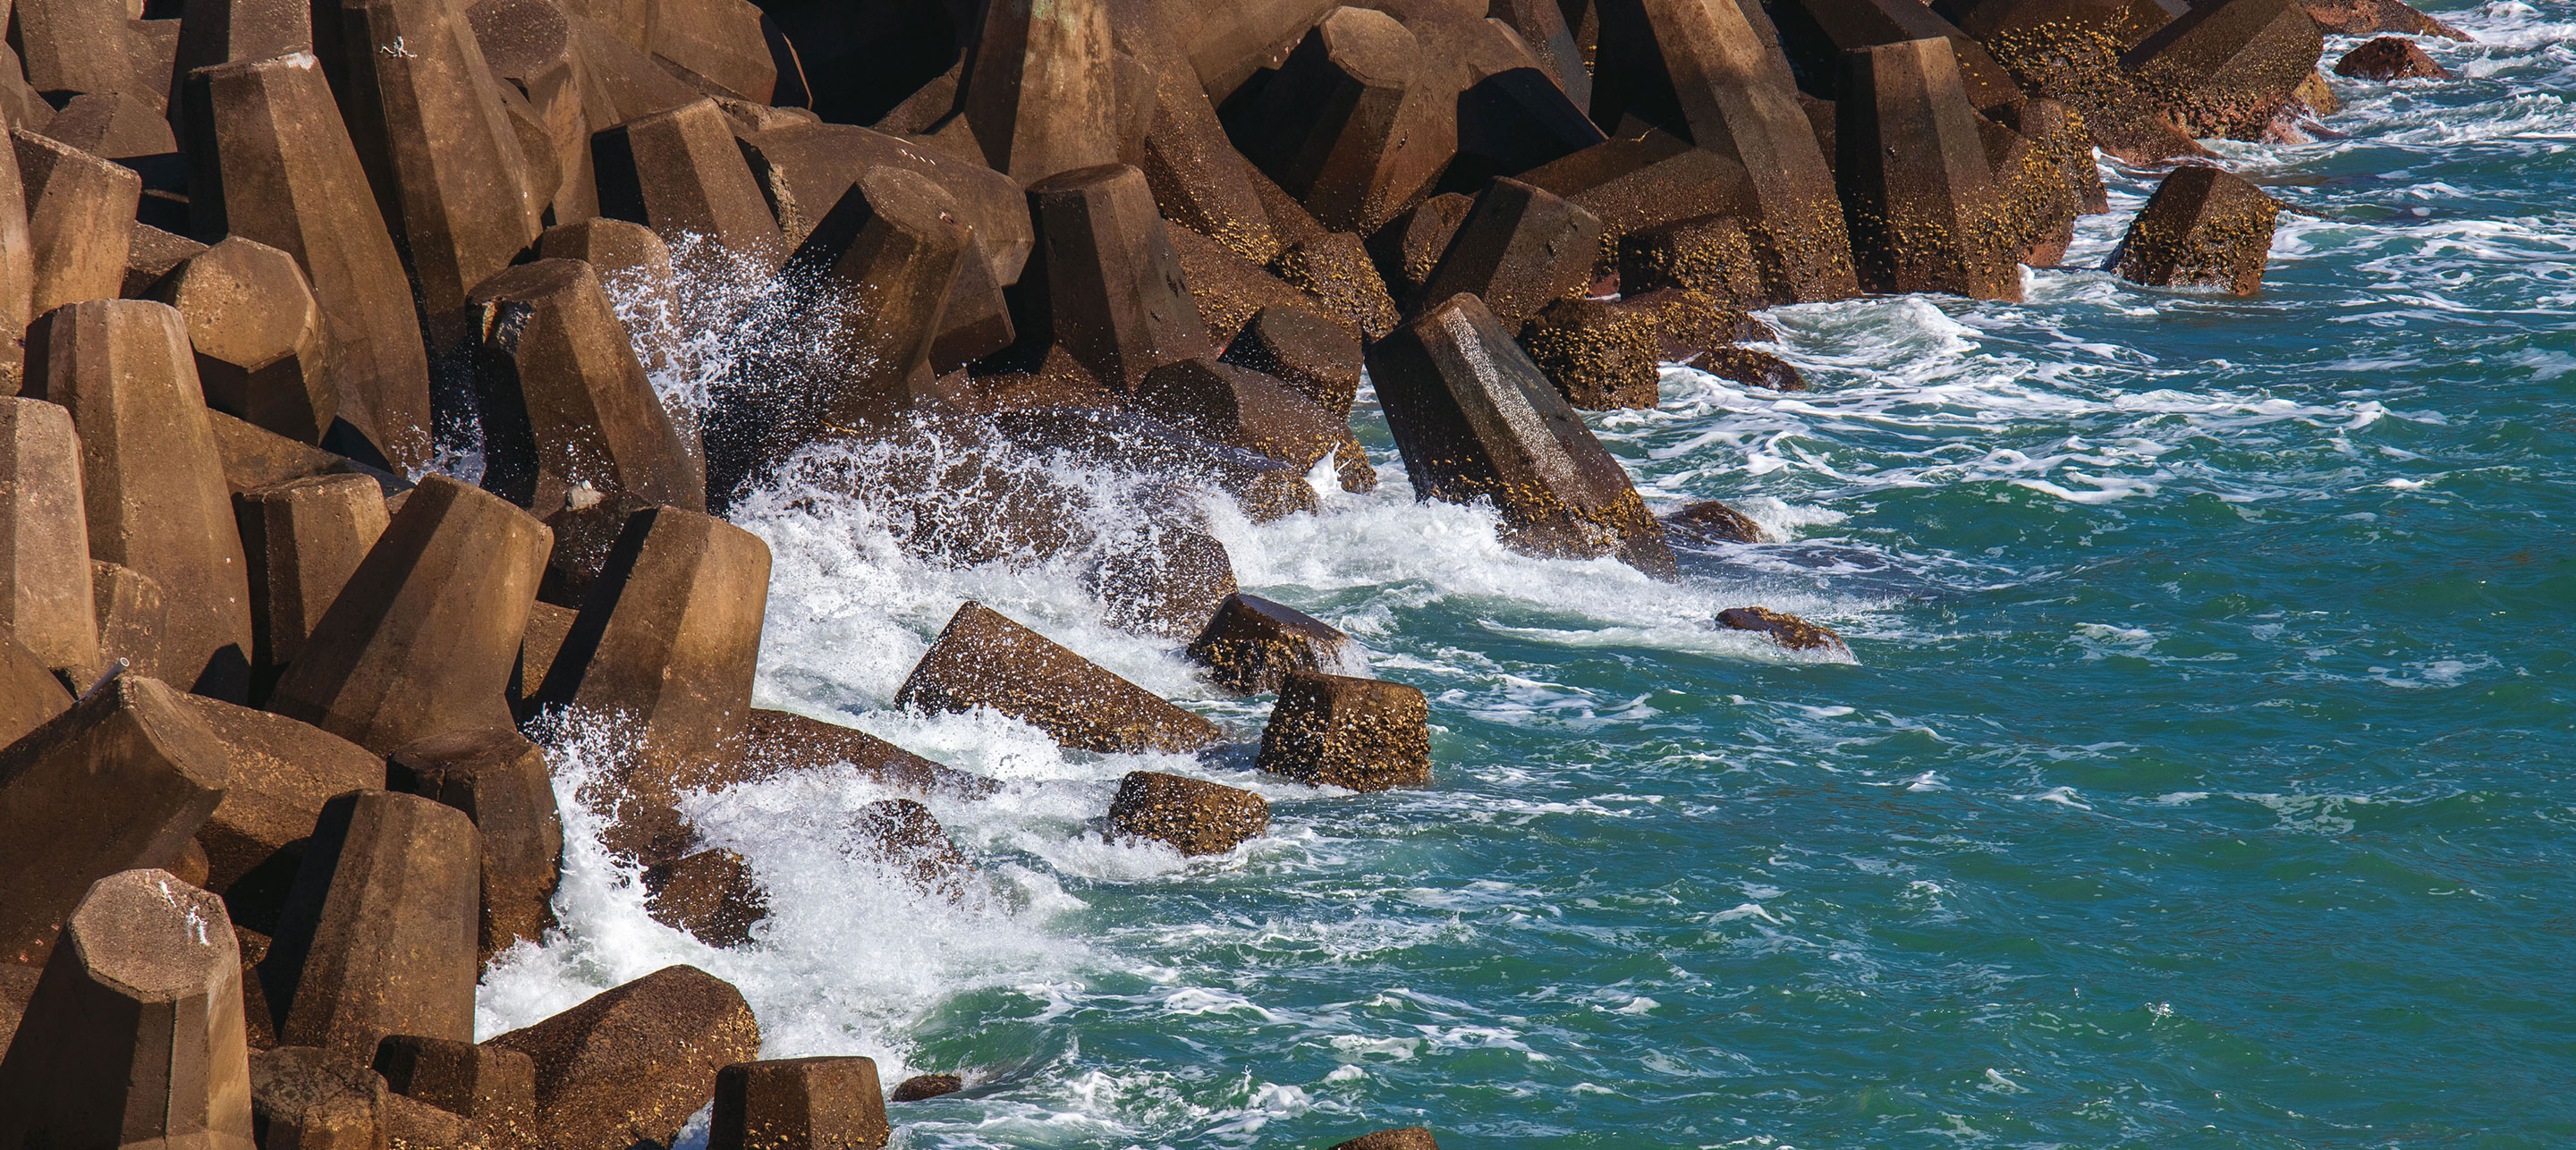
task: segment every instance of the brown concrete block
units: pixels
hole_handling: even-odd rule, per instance
[[[1347,419],[1354,403],[1362,368],[1361,344],[1344,330],[1306,306],[1274,306],[1261,309],[1245,324],[1221,357],[1222,362],[1262,373],[1294,389],[1335,418]]]
[[[729,850],[710,849],[644,868],[642,876],[647,891],[646,908],[653,920],[690,935],[709,946],[724,948],[747,945],[751,940],[750,929],[768,915],[767,898],[743,857]]]
[[[185,0],[173,70],[174,77],[182,81],[194,69],[226,63],[248,61],[313,50],[313,5],[286,0]]]
[[[595,129],[682,107],[707,95],[647,55],[639,44],[648,27],[643,0],[595,0],[588,4],[563,5],[575,50],[583,64],[582,97],[586,116]],[[633,13],[613,13],[600,10],[609,6],[633,7]]]
[[[1421,1127],[1404,1127],[1377,1131],[1336,1144],[1330,1150],[1439,1150],[1432,1131]]]
[[[1264,267],[1244,259],[1220,243],[1182,227],[1167,232],[1202,325],[1214,338],[1239,332],[1257,311],[1273,307],[1306,309],[1318,313],[1357,340],[1366,334],[1345,316],[1324,307],[1318,300],[1290,285]]]
[[[1617,301],[1567,299],[1550,306],[1521,330],[1520,344],[1570,406],[1581,410],[1652,409],[1660,403],[1658,319],[1653,310]]]
[[[1773,296],[1743,220],[1730,214],[1678,220],[1628,232],[1617,241],[1617,267],[1621,291],[1633,294],[1663,289],[1695,291],[1742,307],[1764,307],[1783,301]]]
[[[1311,672],[1293,672],[1282,681],[1277,704],[1264,732],[1255,768],[1312,783],[1365,791],[1429,785],[1431,768],[1427,729],[1427,703],[1421,691],[1405,684]]]
[[[1524,45],[1512,43],[1509,59],[1525,62],[1475,79],[1456,95],[1457,153],[1441,180],[1450,186],[1472,186],[1477,179],[1492,175],[1517,175],[1604,142],[1605,134],[1535,62]],[[1474,77],[1480,69],[1471,67],[1466,77]]]
[[[577,610],[563,607],[542,600],[532,606],[529,622],[522,639],[519,669],[513,674],[511,701],[513,712],[524,719],[534,712],[533,695],[540,686],[577,616]]]
[[[1785,57],[1753,29],[1740,6],[1685,0],[1604,0],[1592,119],[1608,129],[1630,114],[1744,165],[1755,210],[1747,215],[1777,279],[1793,299],[1808,301],[1847,298],[1858,293],[1830,169],[1796,97]],[[1734,205],[1709,204],[1692,215],[1726,212]]]
[[[386,472],[309,444],[280,435],[233,416],[209,409],[208,413],[228,489],[235,495],[301,478],[326,475],[363,475],[376,481],[389,497],[412,486],[409,482]]]
[[[432,459],[428,366],[410,287],[347,128],[313,56],[299,53],[211,66],[189,74],[186,118],[190,131],[192,229],[200,234],[241,236],[287,252],[303,267],[325,319],[331,350],[341,377],[341,415],[401,468],[424,466]]]
[[[2156,287],[2218,287],[2243,296],[2259,292],[2281,204],[2242,178],[2211,166],[2189,165],[2176,168],[2161,183],[2134,220],[2105,268],[2133,282]]]
[[[1280,459],[1303,471],[1340,446],[1348,425],[1285,384],[1257,372],[1201,357],[1165,365],[1147,376],[1134,395],[1135,410],[1221,443]],[[1187,630],[1194,635],[1198,619]]]
[[[666,765],[707,753],[734,741],[747,722],[770,567],[768,547],[755,535],[711,517],[674,508],[654,508],[631,516],[537,696],[541,704],[597,714],[622,713],[633,724],[628,732],[640,763]]]
[[[303,272],[289,254],[255,241],[234,236],[188,259],[150,289],[147,296],[177,308],[184,322],[208,405],[295,440],[317,443],[331,425],[340,405],[337,372],[330,361],[324,317]]]
[[[2409,40],[2382,35],[2346,53],[2338,59],[2333,69],[2338,76],[2386,82],[2407,78],[2451,79],[2453,74],[2435,62],[2419,47]]]
[[[32,319],[36,280],[35,245],[29,229],[28,202],[14,145],[0,149],[0,393],[15,395],[21,389],[23,370],[23,336],[27,322]],[[0,121],[15,119],[4,107],[0,107]],[[7,68],[0,66],[0,83],[8,78]]]
[[[179,150],[164,109],[147,100],[122,92],[102,92],[76,96],[45,124],[41,134],[75,150],[106,159],[124,161],[171,155]]]
[[[390,523],[381,486],[361,475],[325,475],[292,480],[235,496],[235,510],[248,561],[255,678],[265,686],[297,657],[327,609]]]
[[[1829,99],[1841,98],[1833,83],[1844,52],[1920,39],[1945,39],[1951,43],[1967,98],[1973,107],[1986,114],[2020,103],[2026,97],[2009,73],[1976,40],[1925,5],[1897,0],[1790,0],[1771,12],[1793,70],[1815,95]]]
[[[1290,243],[1270,265],[1272,271],[1366,339],[1382,338],[1399,320],[1399,314],[1359,235],[1335,232]]]
[[[760,1030],[749,1007],[735,988],[693,967],[673,966],[608,991],[537,1024],[493,1038],[486,1045],[525,1052],[536,1062],[537,1125],[542,1142],[559,1150],[625,1150],[641,1138],[670,1144],[685,1121],[714,1098],[717,1074],[724,1066],[757,1058]]]
[[[1370,233],[1407,207],[1434,181],[1456,148],[1455,107],[1440,108],[1443,97],[1428,83],[1415,95],[1419,74],[1430,65],[1413,33],[1387,14],[1356,8],[1339,8],[1308,32],[1236,127],[1235,138],[1249,158],[1328,227]]]
[[[1873,292],[1937,292],[1989,299],[2019,300],[2019,268],[1996,241],[2009,230],[2009,222],[1947,39],[1922,39],[1864,48],[1843,55],[1837,116],[1838,175],[1861,282]]]
[[[592,145],[602,215],[647,224],[677,247],[683,235],[697,235],[761,270],[775,270],[790,252],[722,113],[712,100],[703,100],[637,117],[593,134]],[[693,258],[717,259],[714,252]]]
[[[142,191],[140,179],[131,169],[24,129],[13,129],[10,135],[24,192],[34,273],[31,312],[35,316],[81,300],[117,298],[121,292],[134,215]]]
[[[145,298],[154,284],[196,255],[209,249],[207,245],[137,221],[132,228],[122,293],[125,298]]]
[[[885,1100],[874,1061],[864,1057],[811,1057],[734,1064],[719,1071],[708,1150],[857,1150],[884,1146],[891,1135],[885,1112]]]
[[[1701,544],[1756,543],[1763,539],[1760,527],[1750,518],[1721,502],[1703,500],[1662,518],[1668,536],[1679,542]]]
[[[1106,621],[1124,630],[1184,640],[1199,634],[1220,603],[1235,592],[1238,583],[1224,544],[1201,531],[1170,525],[1115,542],[1085,578],[1086,588],[1104,604]]]
[[[353,790],[385,787],[385,761],[350,742],[295,720],[192,695],[185,701],[224,747],[232,778],[223,799],[194,837],[207,862],[207,888],[224,896],[237,922],[252,929],[272,932],[315,828],[330,798]]]
[[[1508,178],[1494,180],[1479,197],[1413,304],[1417,309],[1464,292],[1476,294],[1508,329],[1514,329],[1555,300],[1582,292],[1593,280],[1593,270],[1601,255],[1602,222],[1589,212],[1548,191]]]
[[[475,823],[482,840],[479,953],[484,961],[520,940],[537,941],[555,922],[550,903],[558,882],[564,833],[545,752],[508,726],[445,732],[398,748],[387,758],[387,787],[435,800],[464,812]]]
[[[10,21],[9,43],[16,49],[28,83],[58,105],[74,94],[137,91],[138,75],[131,58],[126,26],[129,12],[122,0],[26,0],[15,5]]]
[[[1503,515],[1507,543],[1541,555],[1590,556],[1612,554],[1652,576],[1672,579],[1675,563],[1627,475],[1559,396],[1554,386],[1475,297],[1459,296],[1435,306],[1369,351],[1368,363],[1383,408],[1419,497],[1454,502],[1491,499]]]
[[[510,717],[505,695],[551,540],[545,527],[516,506],[443,476],[432,475],[414,490],[319,622],[268,702],[269,710],[315,724],[380,753],[451,729],[508,724]]]
[[[160,650],[162,670],[191,689],[236,701],[245,697],[252,634],[244,556],[210,422],[178,313],[164,304],[100,298],[49,312],[30,327],[29,394],[68,407],[82,444],[90,555],[147,574],[162,586],[169,615]]]
[[[879,863],[921,893],[941,895],[953,903],[962,898],[976,870],[927,807],[910,799],[890,799],[867,804],[858,811],[843,842],[843,852]]]
[[[1251,166],[1234,147],[1197,77],[1183,65],[1158,61],[1154,71],[1153,109],[1138,167],[1144,172],[1164,218],[1215,240],[1250,261],[1265,264],[1277,255],[1281,242],[1262,203]]]
[[[1463,193],[1450,192],[1435,195],[1419,203],[1368,237],[1367,244],[1391,295],[1408,299],[1417,296],[1476,201]]]
[[[343,0],[338,14],[344,38],[342,103],[358,153],[389,225],[398,235],[424,314],[435,319],[465,304],[468,292],[512,261],[539,234],[545,202],[531,200],[527,157],[503,108],[500,79],[491,72],[461,5],[452,0]]]
[[[12,895],[0,908],[0,954],[18,963],[42,962],[59,929],[93,882],[119,871],[175,860],[221,799],[230,776],[223,747],[178,692],[156,680],[122,673],[0,752],[0,841],[17,845],[0,866]]]
[[[972,600],[961,607],[897,693],[897,706],[934,711],[967,711],[983,705],[1035,725],[1067,746],[1104,752],[1193,751],[1220,741],[1221,733],[1210,721],[1181,709]]]
[[[595,272],[584,262],[548,259],[509,268],[481,283],[471,294],[468,322],[488,468],[484,487],[543,514],[561,507],[577,489],[630,494],[657,503],[701,510],[705,505],[703,478],[657,396]]]
[[[384,1080],[363,1063],[336,1051],[293,1045],[267,1048],[250,1058],[249,1077],[254,1129],[261,1147],[290,1147],[296,1150],[377,1150],[390,1144],[386,1128],[389,1097]]]
[[[161,665],[162,638],[168,629],[166,599],[158,581],[122,565],[96,560],[91,561],[93,600],[99,635],[101,668],[112,666],[121,658],[135,674],[158,678]]]
[[[1334,0],[1263,0],[1259,2],[1216,6],[1173,5],[1162,13],[1171,23],[1172,38],[1186,54],[1192,69],[1215,102],[1221,103],[1260,69],[1278,67],[1309,29],[1335,9]]]
[[[523,125],[519,130],[532,188],[531,201],[551,207],[551,219],[571,225],[597,216],[597,192],[589,142],[593,128],[583,91],[591,83],[587,64],[576,46],[569,18],[551,0],[483,0],[468,7],[465,13],[488,66],[525,98],[525,112],[537,128],[534,140]],[[542,177],[550,170],[553,183]]]
[[[630,494],[615,493],[582,507],[569,506],[545,517],[545,523],[554,534],[555,545],[538,592],[540,601],[578,611],[607,561],[630,516],[656,505]],[[532,682],[526,685],[532,692],[538,684]]]
[[[81,441],[69,412],[61,406],[33,399],[0,396],[0,632],[12,636],[42,667],[64,671],[84,681],[102,664],[92,590]]]
[[[2418,36],[2440,36],[2469,43],[2473,38],[2458,29],[2399,0],[2308,0],[2302,6],[2324,31],[2341,36],[2359,37],[2385,33]]]
[[[701,88],[764,104],[772,101],[780,77],[762,29],[762,10],[745,0],[651,0],[644,45],[653,58]]]
[[[963,1089],[961,1076],[950,1074],[915,1075],[898,1084],[889,1093],[888,1101],[896,1103],[919,1101],[957,1092]]]
[[[1136,771],[1126,774],[1106,816],[1110,837],[1152,838],[1170,844],[1188,856],[1228,853],[1245,841],[1265,834],[1270,820],[1268,802],[1253,792],[1206,781],[1156,772]]]
[[[1238,592],[1227,597],[1188,649],[1188,655],[1209,669],[1211,679],[1234,694],[1249,695],[1277,690],[1287,674],[1300,671],[1337,673],[1362,669],[1362,656],[1347,635],[1328,624],[1274,601]]]
[[[0,693],[0,725],[0,738],[13,742],[64,712],[72,705],[73,698],[53,672],[36,656],[4,632],[0,632]]]
[[[1028,5],[1003,0],[985,5],[979,38],[964,73],[959,109],[991,166],[1027,186],[1061,173],[1113,163],[1118,159],[1109,3],[1104,0],[1078,0],[1041,10]]]
[[[969,250],[941,310],[937,332],[931,343],[928,366],[933,375],[946,375],[1012,346],[1018,339],[1004,286],[995,278],[982,236],[970,234]]]
[[[467,814],[424,797],[360,789],[326,803],[297,874],[261,975],[270,1004],[288,1006],[277,1028],[281,1043],[323,1047],[336,1056],[364,1064],[388,1034],[414,1034],[463,1040],[472,1038],[481,844]]]
[[[649,373],[670,368],[668,334],[659,325],[680,323],[674,268],[668,245],[651,228],[626,220],[593,218],[549,228],[539,239],[538,256],[548,260],[577,260],[589,264],[613,296],[643,299],[633,318],[622,318],[632,346]]]
[[[1521,175],[1523,181],[1566,198],[1603,220],[1605,254],[1613,254],[1624,235],[1711,215],[1747,217],[1754,211],[1751,183],[1741,163],[1658,130],[1645,128],[1634,138],[1616,138]],[[1786,287],[1770,286],[1771,270],[1765,267],[1765,292],[1788,302]]]
[[[1025,340],[1045,332],[1108,386],[1131,391],[1155,366],[1214,350],[1145,177],[1133,167],[1110,165],[1067,171],[1031,185],[1028,198],[1039,243],[1019,285],[1024,306],[1016,325]]]
[[[526,1053],[498,1046],[480,1046],[460,1040],[414,1035],[395,1035],[384,1038],[373,1053],[373,1070],[383,1077],[391,1094],[412,1099],[481,1125],[487,1133],[512,1144],[527,1144],[535,1139],[535,1065]]]
[[[965,263],[975,257],[969,229],[961,222],[955,201],[939,184],[915,172],[884,166],[864,174],[814,228],[790,262],[790,276],[809,294],[790,320],[818,352],[811,361],[795,365],[798,375],[792,394],[780,389],[759,397],[760,413],[732,412],[713,422],[727,430],[719,438],[741,441],[751,431],[764,443],[721,443],[718,455],[750,449],[744,464],[718,467],[720,471],[764,472],[801,446],[831,430],[845,431],[862,425],[889,426],[909,413],[916,402],[913,385],[926,377],[942,314]]]
[[[770,775],[792,769],[848,768],[883,785],[923,795],[935,793],[972,798],[986,797],[999,789],[1000,784],[982,776],[946,767],[861,731],[831,724],[792,712],[755,708],[742,740],[742,759],[756,775]]]
[[[2141,90],[2194,136],[2256,140],[2313,72],[2323,48],[2323,32],[2297,0],[2222,0],[2190,9],[2123,54],[2121,64]]]
[[[169,1145],[218,1150],[252,1150],[253,1124],[238,953],[222,901],[162,870],[128,870],[102,878],[88,888],[69,918],[0,1067],[0,1141],[25,1146]]]
[[[880,167],[896,167],[931,179],[954,199],[959,217],[981,237],[997,283],[1017,282],[1034,243],[1027,199],[1019,183],[973,159],[958,158],[879,131],[848,125],[798,122],[740,133],[742,151],[789,239],[800,244],[818,221],[840,203],[863,174]]]

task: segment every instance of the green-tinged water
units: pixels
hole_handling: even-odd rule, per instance
[[[693,808],[710,841],[743,851],[770,889],[774,915],[754,946],[717,952],[644,920],[637,893],[578,842],[562,905],[568,934],[512,956],[485,985],[484,1030],[515,1026],[669,962],[695,962],[740,984],[761,1016],[769,1054],[870,1053],[886,1076],[961,1071],[966,1093],[893,1107],[901,1146],[1320,1146],[1381,1126],[1428,1124],[1447,1147],[2543,1147],[2576,1144],[2576,740],[2576,561],[2576,158],[2576,3],[2452,12],[2483,44],[2425,44],[2461,81],[2337,85],[2346,140],[2296,147],[2225,146],[2228,162],[2291,201],[2264,293],[2250,300],[2138,289],[2092,271],[2036,271],[2022,306],[1914,297],[1786,309],[1771,317],[1814,390],[1780,395],[1671,371],[1662,410],[1592,420],[1659,509],[1719,497],[1761,519],[1776,541],[1688,556],[1685,585],[1656,585],[1612,563],[1539,562],[1500,550],[1486,511],[1414,504],[1373,408],[1357,420],[1388,484],[1267,527],[1219,517],[1244,585],[1338,623],[1369,647],[1374,673],[1429,692],[1438,767],[1432,788],[1354,797],[1252,774],[1248,745],[1206,759],[1068,754],[1009,721],[888,711],[901,678],[960,600],[981,598],[1166,695],[1211,698],[1173,644],[1107,630],[1070,569],[942,569],[903,555],[864,500],[760,500],[738,515],[777,551],[761,698],[844,720],[1012,784],[995,800],[931,803],[998,892],[962,907],[903,891],[846,850],[850,809],[883,794],[852,780],[792,779],[709,798]],[[1120,774],[1146,765],[1257,788],[1275,804],[1272,836],[1215,860],[1100,842],[1095,824]],[[1747,603],[1792,611],[1841,631],[1857,663],[1797,660],[1710,617]],[[2114,213],[2085,220],[2071,263],[2099,263],[2154,177],[2112,170]],[[1252,733],[1266,703],[1207,702],[1203,708]]]

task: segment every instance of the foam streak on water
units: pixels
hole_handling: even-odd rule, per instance
[[[1501,549],[1490,509],[1415,504],[1370,402],[1356,421],[1385,482],[1370,496],[1326,493],[1323,513],[1254,526],[1217,497],[1164,495],[1050,459],[1024,464],[1084,494],[1086,523],[1112,536],[1190,500],[1229,548],[1244,584],[1351,631],[1378,675],[1420,685],[1433,699],[1435,786],[1359,797],[1252,774],[1246,746],[1204,758],[1071,754],[1011,720],[890,711],[899,682],[960,601],[974,597],[1252,737],[1267,704],[1218,699],[1171,643],[1114,630],[1080,586],[1087,556],[960,567],[909,555],[873,460],[818,457],[736,515],[775,552],[759,701],[850,723],[1007,785],[995,799],[930,804],[990,880],[961,902],[916,894],[847,846],[849,812],[884,793],[821,773],[751,786],[692,805],[705,836],[750,858],[777,908],[753,946],[719,952],[651,922],[576,810],[557,937],[509,954],[485,982],[478,1027],[496,1033],[670,962],[695,962],[743,987],[774,1055],[867,1053],[886,1076],[961,1071],[968,1092],[895,1109],[909,1147],[1316,1145],[1382,1126],[1427,1122],[1448,1146],[2556,1146],[2576,1142],[2567,893],[2576,887],[2568,536],[2576,517],[2576,205],[2576,3],[2450,10],[2480,43],[2424,42],[2462,81],[2337,85],[2341,139],[2290,147],[2222,145],[2229,162],[2291,203],[2259,298],[2141,290],[2094,271],[2156,176],[2106,167],[2115,211],[2083,221],[2067,268],[2029,271],[2025,305],[1905,297],[1778,309],[1776,346],[1816,386],[1782,395],[1670,369],[1662,409],[1591,420],[1658,509],[1720,497],[1755,517],[1767,539],[1690,554],[1678,588],[1610,563],[1532,560]],[[1122,773],[1142,766],[1201,774],[1268,795],[1274,833],[1220,859],[1101,841],[1095,823]],[[1795,659],[1710,617],[1752,602],[1808,616],[1850,638],[1856,663]],[[720,339],[664,363],[665,394],[694,403],[724,374]],[[697,283],[683,331],[756,303]],[[571,798],[606,743],[565,755],[559,789]]]

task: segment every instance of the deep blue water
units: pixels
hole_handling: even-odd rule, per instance
[[[485,986],[483,1028],[514,1026],[672,961],[697,962],[745,988],[776,1055],[867,1053],[887,1074],[963,1071],[969,1092],[894,1108],[907,1147],[1321,1145],[1385,1125],[1428,1124],[1454,1147],[2538,1147],[2576,1144],[2576,842],[2570,619],[2576,619],[2576,339],[2566,318],[2576,300],[2576,3],[2451,10],[2481,44],[2425,43],[2461,80],[2390,87],[2337,80],[2340,140],[2302,146],[2225,145],[2227,162],[2292,203],[2258,298],[2148,291],[2087,270],[2036,270],[2021,306],[1913,297],[1783,309],[1770,316],[1815,389],[1778,395],[1672,370],[1661,410],[1593,420],[1657,507],[1722,498],[1762,520],[1773,540],[1693,557],[1685,586],[1655,585],[1612,563],[1541,562],[1500,550],[1485,511],[1413,504],[1373,408],[1356,420],[1388,483],[1267,527],[1217,512],[1245,585],[1340,624],[1369,646],[1375,672],[1431,694],[1438,776],[1430,789],[1353,797],[1252,775],[1246,747],[1203,760],[1068,754],[1013,722],[888,711],[895,686],[961,599],[979,597],[1167,695],[1211,697],[1172,644],[1112,632],[1063,567],[943,569],[903,555],[867,498],[759,501],[739,516],[777,551],[762,700],[848,721],[1012,785],[993,801],[932,803],[996,889],[963,908],[904,892],[842,851],[848,809],[879,794],[859,782],[793,779],[708,798],[695,809],[710,838],[752,858],[776,910],[753,947],[716,952],[643,919],[637,893],[580,842],[561,903],[569,934],[512,956]],[[1099,842],[1094,824],[1121,774],[1142,765],[1208,775],[1270,796],[1273,835],[1216,860]],[[1745,603],[1792,611],[1840,630],[1857,662],[1795,660],[1710,618]],[[2107,167],[2115,210],[2086,220],[2070,264],[2098,264],[2156,177]],[[1254,732],[1264,703],[1193,703]]]

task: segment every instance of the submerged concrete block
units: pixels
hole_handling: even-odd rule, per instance
[[[1162,526],[1112,543],[1099,563],[1085,577],[1086,588],[1103,602],[1105,621],[1124,630],[1179,639],[1196,636],[1222,601],[1237,589],[1236,577],[1225,545],[1205,532],[1183,526]]]
[[[1210,721],[1181,709],[972,600],[962,606],[907,679],[896,697],[897,706],[933,711],[967,711],[984,706],[1035,725],[1069,747],[1106,752],[1193,751],[1219,741],[1221,734]]]
[[[119,871],[174,862],[220,801],[231,776],[223,746],[175,689],[154,680],[123,672],[0,752],[0,844],[0,875],[12,897],[0,901],[0,957],[23,964],[41,962],[54,943],[56,933],[94,882]]]
[[[885,1113],[885,1099],[874,1060],[864,1057],[809,1057],[734,1064],[719,1072],[708,1145],[709,1150],[862,1150],[885,1145],[891,1133]]]
[[[505,694],[552,540],[544,525],[506,501],[443,476],[431,475],[415,488],[317,625],[268,702],[269,710],[320,726],[380,754],[448,730],[509,724]]]
[[[276,1033],[284,1044],[320,1047],[362,1065],[372,1058],[380,1040],[393,1033],[471,1040],[477,971],[476,924],[480,890],[480,837],[467,814],[424,797],[362,789],[337,797],[325,806],[290,893],[261,976],[270,1004],[287,1004]]]
[[[1202,780],[1149,771],[1134,771],[1125,775],[1109,809],[1107,820],[1110,836],[1148,838],[1168,843],[1189,856],[1228,853],[1241,843],[1266,833],[1269,822],[1269,805],[1261,796],[1246,790]]]
[[[93,599],[81,443],[69,412],[59,405],[26,398],[0,397],[0,631],[13,637],[44,666],[84,679],[102,664]]]
[[[0,1143],[16,1146],[181,1146],[210,1150],[252,1150],[253,1125],[239,955],[222,899],[160,870],[127,870],[97,880],[74,908],[0,1067]]]
[[[1330,625],[1287,606],[1260,597],[1238,592],[1227,597],[1187,650],[1190,657],[1207,667],[1213,680],[1234,694],[1249,695],[1277,690],[1287,674],[1302,671],[1338,673],[1358,669],[1362,657],[1347,635]]]
[[[721,1068],[756,1058],[760,1040],[758,1023],[738,990],[695,967],[672,966],[603,993],[539,1023],[492,1038],[486,1045],[523,1052],[535,1061],[537,1126],[541,1141],[560,1150],[626,1150],[642,1138],[670,1144],[684,1123],[712,1100]]]
[[[586,262],[548,258],[510,268],[474,287],[468,321],[487,461],[483,487],[543,514],[561,508],[577,489],[630,494],[651,502],[696,510],[705,508],[704,478],[656,393],[597,275]]]
[[[479,953],[484,960],[520,941],[537,941],[555,921],[550,902],[557,887],[564,839],[561,819],[545,752],[508,726],[447,732],[400,747],[386,759],[389,788],[427,797],[464,812],[475,823],[482,841]]]
[[[319,442],[338,413],[341,398],[323,313],[300,266],[287,253],[253,240],[233,236],[187,259],[150,289],[148,296],[177,308],[184,322],[208,405],[281,435],[307,443]]]
[[[1419,497],[1459,503],[1490,498],[1502,514],[1507,541],[1516,548],[1543,555],[1592,556],[1611,554],[1655,578],[1673,579],[1676,563],[1624,470],[1566,405],[1554,387],[1475,297],[1462,295],[1439,304],[1370,350],[1368,361],[1385,412]]]
[[[409,283],[359,157],[317,61],[308,51],[215,65],[190,73],[187,84],[192,228],[201,234],[241,236],[287,252],[303,267],[326,322],[330,347],[340,374],[340,414],[401,468],[424,467],[433,459],[427,357]]]
[[[793,769],[845,767],[882,785],[922,795],[935,793],[972,798],[985,798],[1000,788],[994,780],[938,764],[872,735],[791,712],[754,708],[750,725],[744,734],[742,760],[753,771],[766,776]]]
[[[1428,785],[1430,777],[1426,698],[1416,687],[1378,680],[1301,671],[1288,674],[1280,686],[1278,702],[1264,732],[1255,768],[1312,783],[1368,791]]]
[[[25,129],[13,129],[10,135],[22,185],[33,267],[31,315],[40,316],[56,308],[82,300],[115,299],[121,292],[131,239],[131,225],[142,190],[140,178],[129,168]]]
[[[160,583],[169,615],[160,646],[161,670],[177,683],[233,702],[246,698],[252,634],[245,560],[211,423],[178,312],[149,301],[102,299],[74,304],[47,314],[30,327],[29,394],[67,407],[81,439],[90,556],[132,568]]]
[[[2213,167],[2192,165],[2177,168],[2162,181],[2130,226],[2105,268],[2133,282],[2158,287],[2218,287],[2240,296],[2259,292],[2281,203],[2242,178]]]

